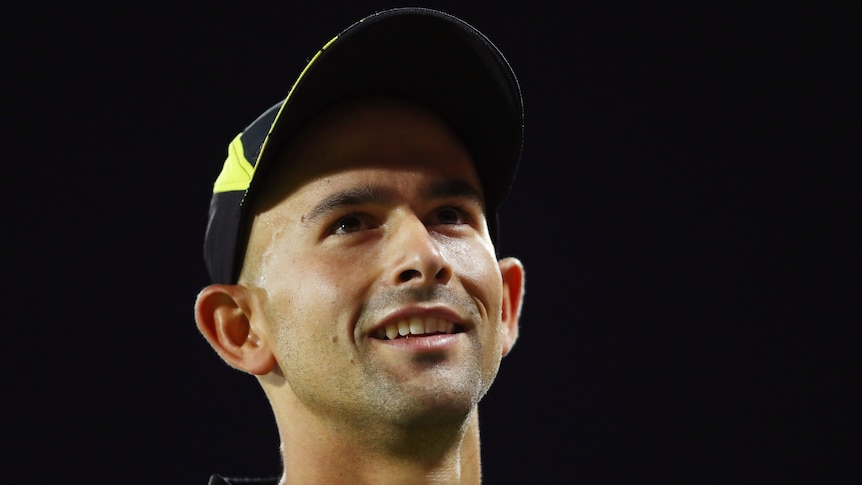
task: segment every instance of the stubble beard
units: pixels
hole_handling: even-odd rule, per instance
[[[332,372],[322,382],[308,379],[309,375],[319,374],[321,361],[305,361],[289,367],[284,376],[297,398],[323,420],[338,428],[341,433],[351,430],[363,439],[405,450],[413,447],[408,443],[394,443],[408,437],[423,436],[426,443],[436,440],[444,441],[462,434],[470,417],[490,387],[499,365],[489,370],[483,362],[482,345],[478,337],[479,332],[474,329],[464,362],[422,362],[408,364],[414,367],[406,374],[374,355],[356,355],[344,372]],[[422,303],[446,305],[455,308],[474,322],[483,322],[478,306],[470,297],[457,294],[453,289],[433,287],[428,289],[397,290],[371,299],[359,310],[358,328],[366,328],[380,317],[404,305]],[[289,320],[274,312],[268,316],[278,323],[275,329],[279,351],[286,361],[308,355],[306,350],[297,347],[304,344],[295,337],[299,334],[289,325],[307,325],[312,323],[302,318]],[[316,347],[334,345],[331,349],[322,348],[319,352],[333,352],[336,356],[345,350],[343,346],[320,335]]]

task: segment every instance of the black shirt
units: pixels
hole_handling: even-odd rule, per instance
[[[210,477],[208,484],[211,485],[277,485],[280,477],[259,478],[227,478],[217,474],[215,474]]]

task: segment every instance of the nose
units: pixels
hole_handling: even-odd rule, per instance
[[[436,284],[446,284],[452,277],[452,267],[445,257],[437,240],[432,237],[427,228],[418,218],[411,216],[400,222],[390,241],[390,250],[393,257],[388,279],[393,286],[428,286]]]

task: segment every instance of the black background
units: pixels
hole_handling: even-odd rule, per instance
[[[504,212],[502,253],[521,257],[528,270],[521,338],[481,407],[485,479],[490,485],[556,483],[834,483],[838,473],[858,470],[859,429],[852,393],[858,386],[860,275],[859,137],[858,16],[837,8],[777,4],[665,5],[425,2],[471,22],[498,44],[520,76],[526,105],[527,133],[522,168]],[[309,56],[341,29],[374,10],[397,4],[384,2],[147,4],[126,2],[31,3],[4,8],[4,225],[3,236],[4,481],[204,484],[210,473],[261,475],[278,471],[278,440],[267,402],[253,379],[225,366],[199,335],[193,321],[193,297],[207,282],[201,251],[209,194],[231,137],[285,93]]]

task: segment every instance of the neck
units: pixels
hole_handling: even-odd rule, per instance
[[[295,426],[279,425],[282,442],[282,458],[284,465],[284,473],[281,484],[297,485],[314,484],[339,485],[343,484],[358,485],[366,484],[387,485],[481,485],[481,466],[478,413],[475,408],[462,426],[450,429],[439,427],[433,431],[414,429],[391,433],[384,437],[381,433],[355,432],[330,426]],[[290,423],[297,423],[294,415]]]

